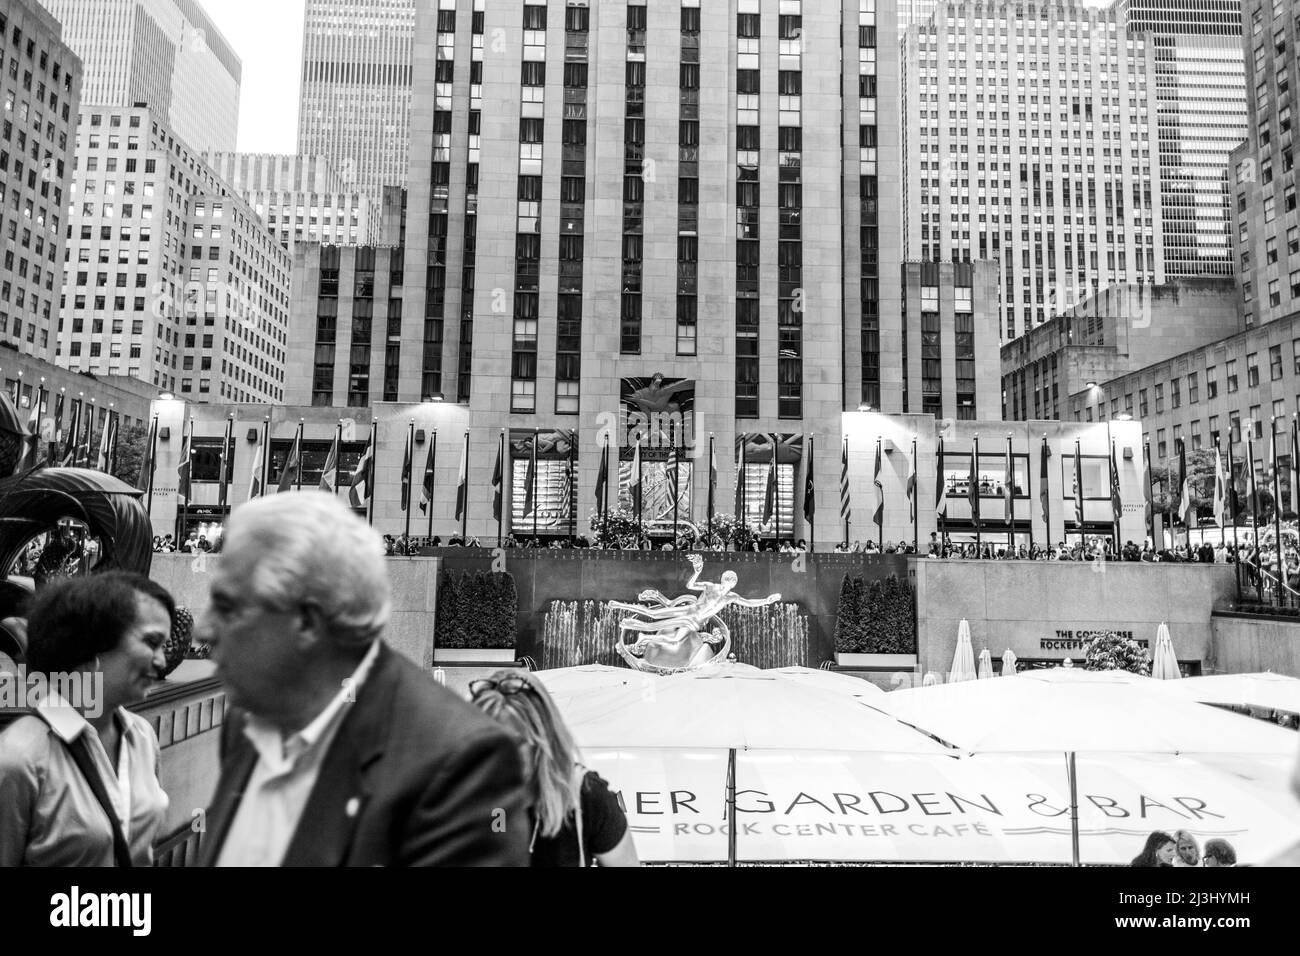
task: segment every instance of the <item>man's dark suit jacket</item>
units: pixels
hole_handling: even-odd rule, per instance
[[[285,866],[423,866],[528,865],[529,832],[518,748],[497,723],[440,685],[386,645],[381,645],[375,662],[323,758],[317,778],[283,860]],[[228,714],[222,732],[222,766],[201,849],[201,864],[215,865],[259,755],[242,731],[248,715],[238,710]]]

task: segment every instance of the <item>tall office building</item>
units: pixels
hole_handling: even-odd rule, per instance
[[[291,258],[249,205],[164,123],[147,109],[85,105],[78,125],[77,166],[71,197],[70,229],[56,363],[77,371],[134,377],[196,402],[283,402]]]
[[[1300,213],[1297,196],[1300,180],[1296,165],[1295,124],[1292,92],[1300,88],[1297,51],[1300,40],[1300,3],[1295,0],[1251,0],[1246,4],[1247,25],[1243,33],[1243,47],[1250,70],[1248,86],[1251,123],[1246,141],[1232,154],[1231,165],[1238,284],[1246,326],[1261,325],[1300,313]]]
[[[1118,0],[1114,6],[1131,39],[1143,41],[1156,103],[1155,147],[1158,154],[1165,272],[1170,278],[1232,276],[1231,243],[1232,210],[1228,180],[1228,157],[1246,135],[1246,83],[1241,41],[1241,0]]]
[[[997,259],[1000,263],[1000,330],[1007,341],[1110,285],[1132,281],[1163,282],[1165,277],[1158,156],[1153,137],[1157,114],[1154,81],[1148,78],[1146,39],[1125,36],[1119,13],[1069,0],[1033,5],[966,2],[938,3],[931,18],[908,29],[902,41],[905,186],[904,229],[907,256],[922,259]]]
[[[83,66],[73,51],[60,38],[60,25],[33,0],[0,0],[0,86],[5,91],[0,142],[0,250],[3,254],[3,269],[0,273],[0,342],[14,350],[48,360],[53,356],[58,291],[66,239],[66,205],[73,174],[76,124]]]
[[[416,0],[307,0],[304,21],[297,151],[302,156],[323,156],[342,177],[347,190],[366,194],[374,208],[381,206],[383,187],[404,185],[407,179],[411,123],[413,52],[416,11]],[[429,55],[441,57],[445,50],[428,50]],[[430,36],[436,31],[436,23],[429,24]]]
[[[156,116],[163,118],[190,149],[234,150],[236,144],[242,67],[240,59],[197,0],[41,0],[64,26],[64,38],[85,64],[83,102],[117,107],[148,106]]]
[[[248,203],[291,255],[297,244],[305,242],[338,245],[364,245],[379,242],[379,218],[368,197],[349,188],[325,158],[288,155],[234,153],[204,153],[204,161]]]
[[[813,435],[819,513],[834,523],[841,414],[859,408],[963,417],[996,413],[997,351],[989,265],[916,271],[904,314],[899,212],[901,180],[896,61],[895,7],[863,0],[831,4],[778,0],[531,3],[429,0],[418,6],[410,166],[400,258],[383,251],[298,247],[291,328],[289,402],[322,406],[439,400],[469,408],[471,484],[487,485],[502,430],[516,471],[525,467],[536,429],[544,471],[575,449],[581,511],[587,511],[602,449],[608,438],[613,501],[627,498],[636,446],[661,518],[672,445],[684,448],[682,516],[703,521],[709,471],[703,457],[712,446],[720,466],[719,495],[730,495],[743,460],[745,509],[757,521],[776,442],[781,527],[792,528],[796,476]],[[973,384],[983,373],[992,388],[982,392]],[[546,494],[564,492],[558,476]]]

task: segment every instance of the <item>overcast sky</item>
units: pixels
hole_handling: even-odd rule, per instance
[[[203,5],[242,60],[242,82],[238,150],[248,152],[292,153],[296,151],[299,75],[305,0],[204,0]]]

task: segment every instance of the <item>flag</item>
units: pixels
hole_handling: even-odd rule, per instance
[[[976,438],[971,455],[968,485],[968,498],[972,519],[978,529],[980,523],[980,494],[978,468],[978,439]]]
[[[191,467],[192,463],[190,449],[191,437],[188,430],[183,439],[177,471],[178,475],[177,496],[179,500],[183,500],[188,504],[191,494]]]
[[[744,433],[739,438],[739,465],[736,484],[736,514],[739,521],[745,522],[747,518],[746,498],[747,494],[747,463],[746,447],[747,437]]]
[[[408,430],[408,439],[405,446],[403,468],[401,478],[401,510],[405,512],[409,511],[413,460],[412,436]]]
[[[914,438],[909,457],[909,471],[907,481],[907,494],[910,506],[910,518],[914,523],[917,519],[918,507],[917,495],[918,483],[916,441]]]
[[[1040,452],[1040,502],[1045,526],[1049,524],[1050,504],[1049,487],[1048,483],[1050,450],[1045,437]],[[1050,541],[1050,531],[1048,536]]]
[[[1179,451],[1180,497],[1180,511],[1185,526],[1190,529],[1195,512],[1192,500],[1192,494],[1191,479],[1186,466],[1186,453],[1185,444],[1180,440],[1178,444]]]
[[[1300,514],[1300,424],[1293,415],[1290,448],[1290,480],[1293,505],[1292,510]]]
[[[338,486],[338,462],[340,450],[339,436],[336,431],[335,439],[327,456],[318,489],[331,493],[335,493]]]
[[[223,442],[219,465],[220,465],[218,500],[218,506],[221,510],[226,508],[229,488],[229,479],[234,453],[233,434],[234,422],[233,418],[228,418],[223,436]]]
[[[373,477],[375,450],[375,431],[372,426],[371,436],[365,451],[352,475],[349,492],[349,503],[352,508],[357,509],[368,505],[373,489]]]
[[[851,504],[848,459],[848,444],[845,440],[842,451],[842,456],[840,480],[840,516],[842,521],[848,522],[851,516]]]
[[[607,443],[603,447],[595,488],[596,507],[603,513],[605,497],[607,492],[609,460],[609,447]],[[494,482],[499,502],[500,490],[499,483],[494,476]],[[498,460],[498,478],[500,469],[500,454]],[[499,503],[496,510],[499,511]]]
[[[156,451],[157,433],[158,423],[156,417],[151,424],[147,443],[143,453],[139,473],[135,485],[137,489],[143,491],[148,490],[152,482],[152,476]]]
[[[710,437],[710,454],[707,519],[711,522],[715,512],[715,502],[718,473],[714,439]]]
[[[116,444],[117,428],[117,423],[114,416],[110,414],[107,419],[101,434],[100,446],[97,454],[96,469],[106,473],[110,471],[112,460],[113,450]]]
[[[262,495],[264,491],[262,484],[265,448],[263,443],[258,448],[253,464],[250,476],[250,482],[248,500],[252,500]]]
[[[641,459],[640,442],[635,446],[630,481],[630,488],[634,514],[639,518],[642,513]]]
[[[419,506],[422,514],[427,514],[430,506],[435,485],[435,474],[436,430],[430,441],[429,450],[425,465],[421,489],[421,496]]]
[[[455,516],[455,520],[460,520],[466,515],[468,498],[468,434],[467,432],[465,445],[463,449],[459,472]]]
[[[878,437],[874,466],[874,474],[873,481],[876,489],[877,505],[872,521],[877,525],[878,531],[883,535],[884,499],[882,472],[882,442]]]
[[[503,443],[498,444],[498,453],[492,478],[493,498],[493,518],[499,522],[502,518],[504,475],[503,466]],[[458,496],[457,515],[459,517],[460,502]]]
[[[536,491],[535,487],[537,478],[537,432],[535,431],[533,436],[532,445],[525,475],[525,499],[523,509],[524,516],[531,513],[536,509]]]
[[[1082,464],[1080,442],[1076,439],[1075,472],[1075,505],[1076,525],[1081,529],[1084,522],[1084,494]]]
[[[1122,502],[1115,445],[1112,441],[1110,460],[1110,469],[1111,499],[1113,520],[1117,536],[1121,526],[1122,512]]]
[[[65,408],[65,394],[61,391],[55,401],[55,426],[54,447],[52,451],[50,463],[52,464],[62,454],[63,438],[63,420]]]
[[[1004,483],[1003,493],[1005,509],[1009,526],[1012,520],[1014,505],[1014,489],[1015,473],[1011,439],[1008,437],[1004,475]]]
[[[937,518],[946,518],[948,505],[946,482],[944,474],[944,441],[940,436],[936,457],[936,471],[935,484],[936,490],[935,509]]]
[[[808,454],[806,464],[806,469],[804,495],[804,518],[810,524],[814,523],[815,511],[814,466],[813,441],[810,436],[808,447]]]
[[[1224,470],[1223,461],[1216,447],[1215,456],[1215,466],[1214,511],[1215,522],[1222,528],[1225,523],[1226,485],[1226,478]]]
[[[1152,466],[1149,441],[1145,445],[1146,474],[1143,486],[1144,500],[1144,520],[1146,527],[1151,528],[1154,510],[1154,504],[1152,496]]]
[[[777,485],[777,442],[773,438],[772,447],[772,458],[768,472],[764,497],[763,524],[769,523],[773,517],[778,490]]]
[[[670,446],[666,467],[666,476],[669,493],[669,504],[676,509],[679,499],[680,492],[679,481],[679,475],[680,461],[678,448],[675,442]]]
[[[290,490],[296,481],[301,459],[302,448],[301,444],[302,438],[301,428],[296,435],[283,467],[278,488],[278,492],[282,493]]]
[[[21,467],[35,467],[40,439],[40,417],[43,393],[43,388],[37,391],[33,404],[31,413],[26,424],[27,435],[24,440],[24,453],[21,463]]]

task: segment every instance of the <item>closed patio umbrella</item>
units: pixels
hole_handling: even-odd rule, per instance
[[[1017,658],[1013,651],[1008,648],[1004,653],[1002,657],[1002,665],[1001,676],[1011,676],[1016,674]]]
[[[986,648],[980,651],[978,667],[978,679],[992,679],[994,676],[990,651]]]
[[[1156,679],[1163,680],[1178,679],[1182,676],[1172,644],[1167,624],[1162,622],[1157,631],[1156,641],[1152,656],[1152,669],[1151,676]]]
[[[971,639],[969,623],[965,618],[961,620],[958,631],[958,640],[951,669],[948,678],[949,683],[977,680],[977,675]]]

